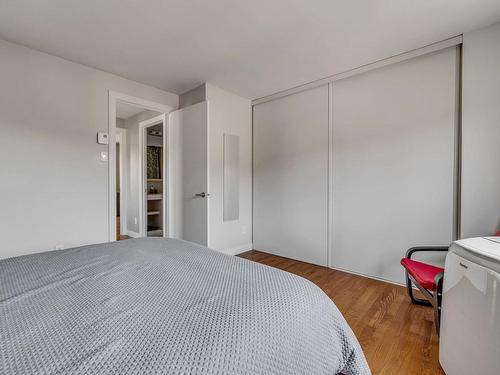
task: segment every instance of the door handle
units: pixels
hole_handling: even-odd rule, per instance
[[[195,194],[196,197],[199,197],[204,198],[210,195],[210,194],[203,192]]]

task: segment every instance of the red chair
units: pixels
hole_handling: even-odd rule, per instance
[[[414,247],[407,250],[405,258],[401,258],[401,264],[405,269],[407,291],[411,301],[415,304],[433,306],[434,310],[434,317],[437,334],[439,335],[440,327],[441,306],[444,270],[443,268],[431,265],[411,259],[412,255],[417,252],[447,251],[449,247]],[[426,299],[416,298],[413,293],[413,283],[421,292]]]
[[[441,307],[444,270],[445,269],[411,259],[414,252],[447,251],[449,247],[414,247],[407,250],[405,258],[401,258],[401,264],[405,269],[407,291],[411,301],[415,304],[433,306],[434,310],[434,315],[436,330],[439,336],[440,328]],[[414,297],[412,285],[415,285],[424,295],[425,299]],[[500,236],[499,230],[494,236]]]

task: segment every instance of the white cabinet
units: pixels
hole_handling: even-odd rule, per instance
[[[440,348],[440,362],[447,375],[467,375],[471,374],[496,375],[500,373],[500,299],[498,295],[500,291],[500,267],[498,261],[490,257],[487,252],[489,248],[500,255],[500,244],[491,239],[481,238],[460,241],[452,245],[446,259],[441,325]]]

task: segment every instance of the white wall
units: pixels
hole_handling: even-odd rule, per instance
[[[126,153],[127,157],[127,179],[126,183],[127,189],[127,215],[126,219],[127,225],[127,232],[126,234],[134,236],[140,234],[139,222],[140,202],[139,194],[140,184],[140,169],[141,157],[139,151],[139,123],[159,115],[159,112],[146,110],[125,120],[125,127],[127,130],[127,149]],[[134,233],[129,233],[131,231]]]
[[[125,120],[120,118],[116,118],[116,127],[119,128],[126,128],[125,124]]]
[[[252,122],[251,101],[206,83],[206,98],[209,103],[209,173],[210,211],[209,216],[210,246],[215,249],[230,254],[235,254],[252,249]],[[239,136],[240,144],[240,185],[239,220],[223,221],[223,133]]]
[[[462,130],[462,198],[461,237],[469,237],[487,235],[491,235],[496,231],[500,230],[500,23],[483,29],[464,34],[463,61]]]
[[[109,148],[96,143],[96,132],[108,130],[108,89],[171,106],[178,107],[178,96],[170,93],[4,41],[0,41],[0,158],[2,165],[0,172],[0,228],[2,243],[0,250],[1,258],[54,249],[59,243],[67,247],[108,241],[108,165],[99,160],[99,152]]]
[[[328,85],[316,88],[258,105],[254,109],[254,249],[321,265],[327,266],[328,148],[329,125],[328,120]]]
[[[209,156],[210,174],[209,181],[210,203],[209,226],[210,247],[229,254],[236,254],[252,249],[252,116],[251,101],[221,89],[208,83],[205,83],[179,96],[180,104],[184,107],[208,100],[209,104]],[[223,221],[223,133],[240,136],[240,185],[239,220]]]
[[[206,100],[207,90],[207,86],[205,82],[203,84],[192,89],[184,93],[179,96],[179,107],[181,108],[196,104]]]

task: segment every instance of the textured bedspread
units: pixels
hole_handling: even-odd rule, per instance
[[[242,259],[222,254],[191,243],[168,239],[150,238],[95,245],[0,260],[0,374],[314,374],[370,374],[363,353],[353,333],[336,307],[326,295],[311,282],[289,273]]]

